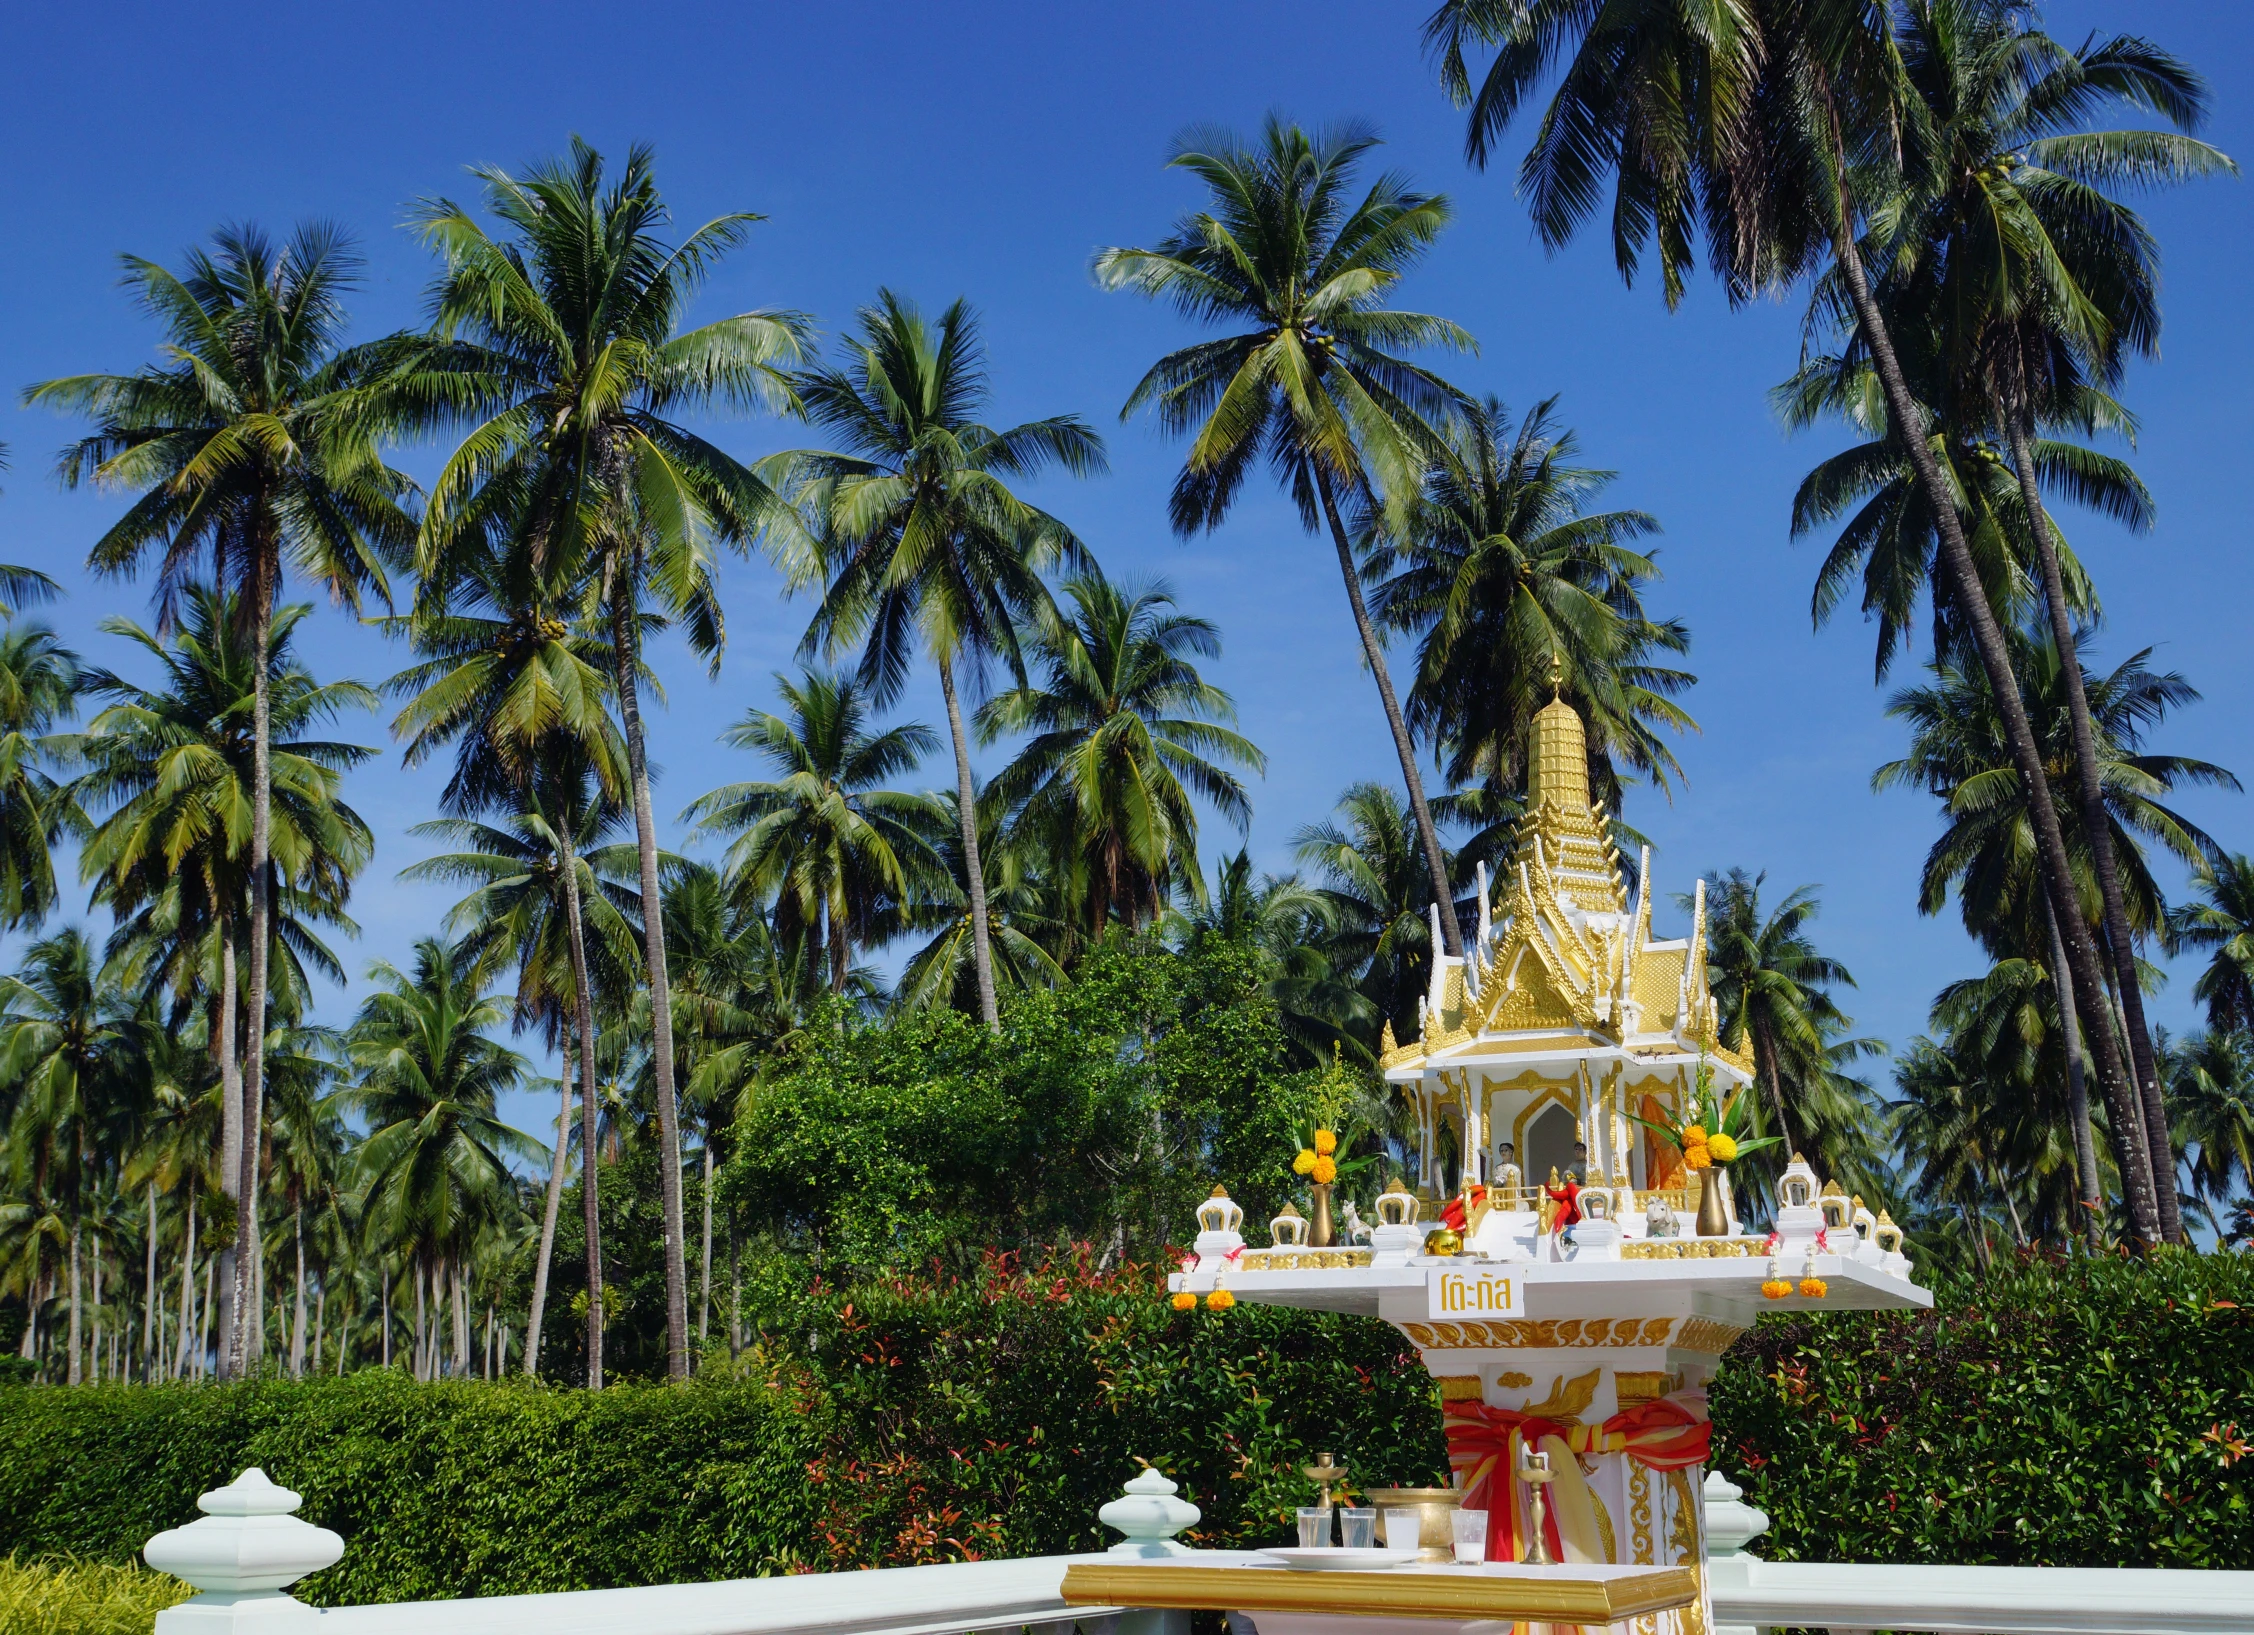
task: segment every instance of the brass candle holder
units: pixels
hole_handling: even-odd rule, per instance
[[[1530,1538],[1522,1562],[1534,1565],[1554,1565],[1556,1559],[1550,1552],[1546,1537],[1546,1485],[1555,1479],[1548,1454],[1522,1447],[1517,1472],[1518,1478],[1529,1486]]]
[[[1303,1475],[1319,1484],[1321,1506],[1328,1509],[1332,1506],[1332,1483],[1343,1483],[1348,1473],[1347,1468],[1337,1463],[1335,1453],[1323,1452],[1318,1455],[1318,1463],[1302,1467]]]

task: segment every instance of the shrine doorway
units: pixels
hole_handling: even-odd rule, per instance
[[[1520,1156],[1525,1175],[1525,1184],[1531,1187],[1546,1184],[1553,1169],[1562,1178],[1574,1168],[1574,1146],[1579,1137],[1578,1121],[1571,1110],[1563,1104],[1554,1102],[1539,1111],[1526,1127],[1524,1146]]]

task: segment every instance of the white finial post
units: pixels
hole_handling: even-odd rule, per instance
[[[1718,1470],[1708,1469],[1702,1491],[1707,1588],[1712,1601],[1726,1601],[1746,1591],[1763,1563],[1746,1549],[1752,1540],[1769,1529],[1770,1518],[1757,1508],[1743,1502],[1741,1489]],[[1755,1626],[1715,1621],[1712,1635],[1756,1635]]]
[[[142,1552],[148,1566],[183,1579],[202,1593],[157,1615],[156,1635],[260,1635],[311,1628],[316,1612],[283,1591],[291,1584],[340,1560],[345,1545],[339,1534],[296,1518],[301,1495],[271,1483],[260,1468],[244,1470],[232,1483],[198,1498],[202,1519],[151,1537]]]
[[[1177,1497],[1178,1485],[1154,1467],[1147,1467],[1123,1486],[1123,1496],[1106,1504],[1097,1512],[1101,1523],[1125,1536],[1108,1554],[1145,1560],[1190,1555],[1190,1548],[1174,1539],[1173,1535],[1200,1522],[1200,1508]],[[1119,1615],[1117,1635],[1189,1635],[1190,1624],[1188,1611],[1160,1609],[1132,1609]]]
[[[1445,947],[1441,930],[1440,912],[1437,902],[1428,903],[1428,917],[1430,941],[1430,966],[1431,970],[1428,1009],[1431,1016],[1436,1023],[1444,1010],[1446,962]]]
[[[1476,863],[1475,869],[1479,906],[1478,937],[1483,955],[1492,936],[1492,922],[1489,875],[1485,861]]]

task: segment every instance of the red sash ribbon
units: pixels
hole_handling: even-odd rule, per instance
[[[1667,1472],[1706,1462],[1712,1431],[1702,1391],[1690,1391],[1628,1407],[1595,1426],[1553,1421],[1475,1401],[1453,1401],[1443,1404],[1444,1429],[1456,1487],[1463,1492],[1462,1508],[1488,1512],[1487,1560],[1516,1562],[1525,1555],[1527,1515],[1516,1474],[1522,1447],[1548,1452],[1556,1479],[1549,1484],[1545,1535],[1556,1560],[1602,1563],[1608,1560],[1593,1504],[1575,1455],[1622,1453],[1649,1469]]]

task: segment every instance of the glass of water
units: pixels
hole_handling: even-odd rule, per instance
[[[1458,1564],[1481,1564],[1486,1558],[1488,1515],[1484,1510],[1459,1509],[1450,1512],[1455,1558]]]
[[[1387,1508],[1383,1515],[1386,1548],[1396,1551],[1415,1551],[1421,1548],[1422,1513],[1414,1508]]]
[[[1326,1506],[1298,1508],[1297,1513],[1298,1541],[1300,1548],[1328,1548],[1332,1541],[1332,1509]]]
[[[1344,1507],[1339,1510],[1341,1544],[1347,1549],[1368,1549],[1374,1547],[1377,1512],[1374,1508]]]

